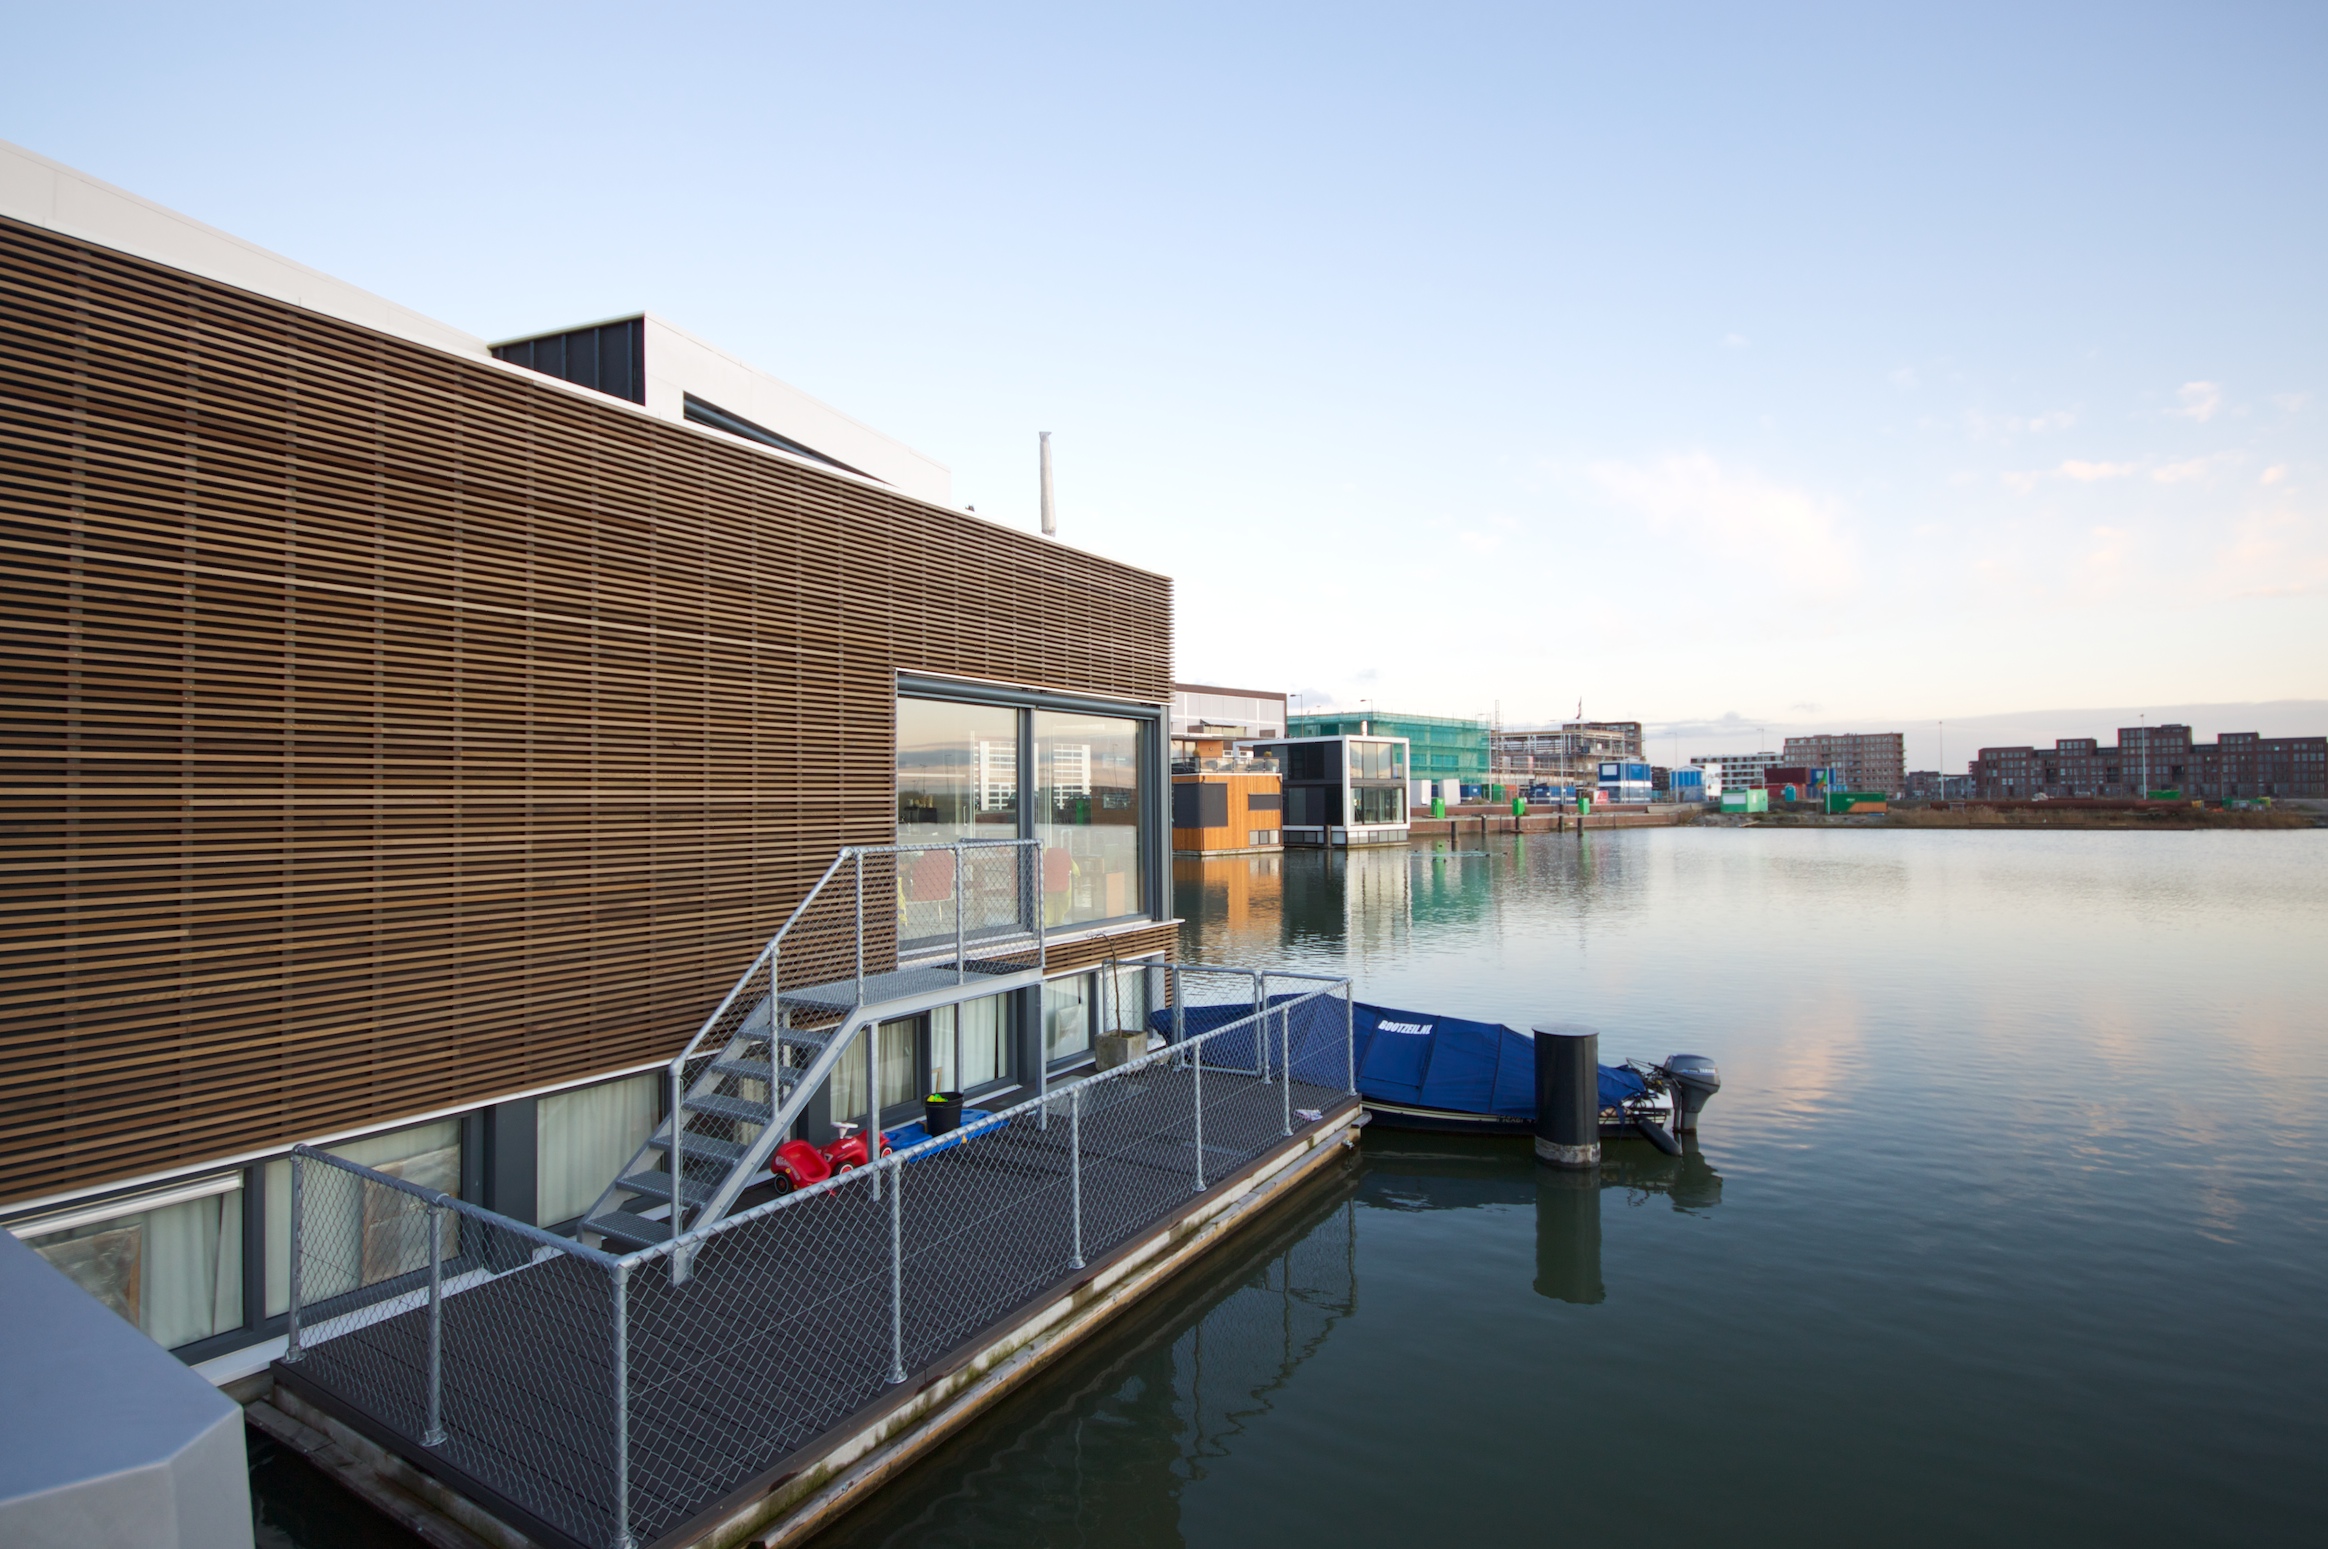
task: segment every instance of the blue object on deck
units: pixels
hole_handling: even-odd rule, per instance
[[[924,1156],[934,1156],[974,1134],[991,1127],[998,1121],[992,1111],[965,1106],[962,1112],[960,1125],[957,1129],[939,1138],[941,1143],[931,1148]],[[918,1119],[904,1125],[884,1130],[884,1135],[893,1150],[903,1151],[930,1139],[925,1122]]]
[[[1360,1003],[1353,1007],[1358,1085],[1362,1098],[1401,1105],[1488,1116],[1524,1124],[1535,1118],[1534,1046],[1530,1035],[1502,1025]],[[1603,1063],[1598,1068],[1599,1103],[1605,1109],[1648,1094],[1647,1084],[1636,1071]],[[1189,1006],[1182,1014],[1186,1035],[1194,1037],[1252,1015],[1250,1004]],[[1150,1014],[1150,1025],[1170,1039],[1174,1030],[1174,1013],[1169,1009]],[[1223,1049],[1224,1062],[1233,1062],[1237,1055]],[[1295,997],[1275,996],[1272,1005]]]

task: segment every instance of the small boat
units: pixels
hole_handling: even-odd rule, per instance
[[[1504,1025],[1357,1003],[1354,1010],[1359,1092],[1369,1112],[1385,1127],[1451,1133],[1527,1134],[1536,1115],[1535,1053],[1533,1036]],[[1675,1106],[1672,1088],[1663,1067],[1629,1062],[1598,1065],[1601,1136],[1606,1139],[1649,1134],[1671,1137]]]
[[[1534,1037],[1507,1026],[1356,1002],[1352,1007],[1358,1092],[1373,1121],[1386,1128],[1457,1134],[1529,1134],[1537,1116]],[[1696,1115],[1720,1084],[1714,1063],[1701,1055],[1673,1055],[1660,1065],[1633,1061],[1598,1065],[1599,1127],[1603,1140],[1638,1136],[1675,1155],[1682,1150],[1675,1134],[1696,1129]],[[1248,1013],[1244,1006],[1191,1007],[1185,1014],[1188,1033],[1212,1030]],[[1155,1027],[1170,1037],[1172,1012],[1154,1015]]]

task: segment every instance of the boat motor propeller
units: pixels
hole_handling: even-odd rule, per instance
[[[1714,1061],[1704,1056],[1687,1054],[1669,1056],[1662,1067],[1672,1090],[1674,1099],[1673,1128],[1677,1134],[1697,1130],[1697,1115],[1710,1097],[1720,1090],[1721,1081]]]

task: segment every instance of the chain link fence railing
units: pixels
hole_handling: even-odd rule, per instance
[[[684,1234],[680,1240],[617,1257],[303,1146],[294,1162],[291,1372],[446,1465],[496,1503],[577,1543],[614,1549],[656,1541],[808,1444],[891,1397],[914,1373],[944,1368],[1099,1261],[1350,1101],[1351,987],[1338,979],[1278,990],[1279,976],[1139,965],[1160,1048],[859,1168]],[[684,1278],[670,1272],[674,1252],[688,1256]]]

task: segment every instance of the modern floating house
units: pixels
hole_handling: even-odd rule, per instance
[[[1170,581],[953,508],[944,466],[644,312],[493,345],[17,148],[0,145],[0,364],[10,461],[9,995],[0,1013],[0,1226],[167,1350],[240,1397],[259,1385],[380,1467],[545,1544],[680,1544],[846,1503],[838,1458],[873,1423],[890,1457],[943,1404],[973,1401],[959,1363],[1030,1318],[1029,1350],[1168,1271],[1348,1134],[1346,996],[1240,973],[1217,982],[1273,1019],[1149,1056],[1145,1084],[1091,1076],[1096,1036],[1207,994],[1170,950]],[[869,1123],[895,1133],[898,1154],[787,1208],[778,1143],[825,1147]],[[905,1149],[933,1089],[986,1114],[934,1155]],[[777,1314],[856,1276],[865,1287],[831,1328]],[[983,1209],[977,1254],[958,1256],[960,1225]]]
[[[1404,737],[1369,735],[1295,737],[1249,745],[1255,755],[1272,759],[1283,769],[1284,811],[1283,843],[1289,847],[1342,847],[1405,842],[1409,836],[1408,743]]]

